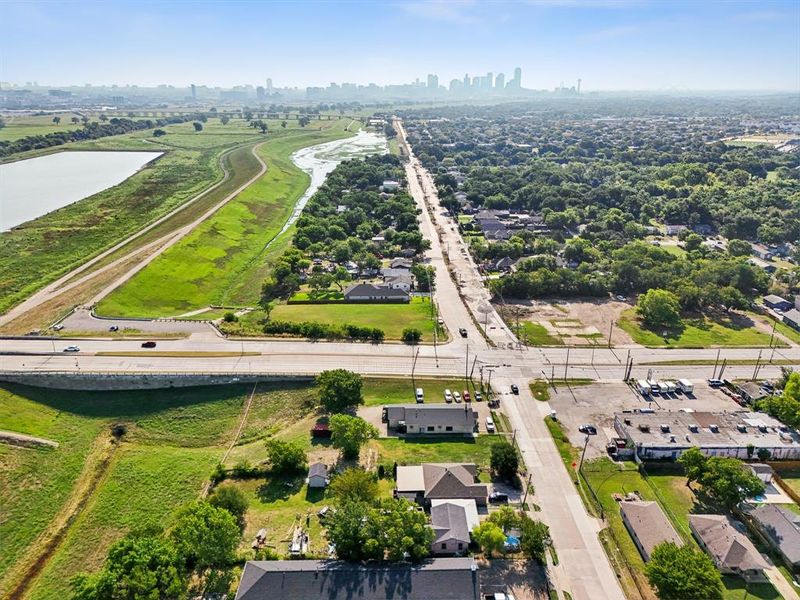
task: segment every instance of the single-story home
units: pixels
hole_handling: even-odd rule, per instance
[[[751,257],[746,261],[750,264],[756,267],[760,268],[768,273],[773,273],[777,270],[777,266],[774,264],[766,261],[757,257]]]
[[[473,434],[478,424],[478,413],[466,403],[462,405],[444,404],[424,404],[388,405],[384,408],[387,424],[390,429],[395,429],[405,425],[405,434],[410,435],[418,434],[433,435]]]
[[[726,515],[702,514],[689,514],[689,521],[690,528],[701,547],[709,554],[719,571],[725,574],[739,575],[748,581],[764,580],[764,570],[770,567],[745,533],[743,526]]]
[[[432,545],[432,554],[459,554],[466,551],[471,541],[470,535],[473,529],[479,524],[479,520],[476,502],[472,499],[465,500],[457,499],[451,500],[432,500],[431,505],[431,525],[435,536]]]
[[[478,506],[486,506],[488,502],[488,486],[477,482],[477,466],[473,464],[441,463],[425,463],[421,465],[397,466],[395,497],[402,497],[426,506],[436,499],[473,499]]]
[[[793,308],[785,312],[782,319],[785,324],[789,326],[798,331],[800,331],[800,310]]]
[[[760,387],[757,383],[749,381],[736,385],[737,391],[745,401],[751,403],[764,398],[769,395],[765,390]]]
[[[408,302],[410,297],[407,291],[400,289],[395,289],[386,284],[355,283],[345,289],[344,294],[345,300],[349,302]]]
[[[418,564],[402,563],[376,563],[367,565],[340,561],[294,560],[264,561],[246,561],[235,600],[385,600],[389,598],[400,600],[480,600],[481,596],[479,572],[472,558],[436,558]]]
[[[412,259],[399,257],[393,259],[390,264],[390,269],[399,269],[410,270],[413,265]]]
[[[672,225],[668,224],[664,226],[666,235],[673,236],[677,235],[688,228],[686,224],[676,224]]]
[[[651,555],[656,546],[664,542],[672,542],[679,546],[683,546],[683,541],[674,528],[656,501],[620,501],[620,508],[622,519],[641,555],[645,562],[649,561]]]
[[[308,473],[308,484],[309,488],[323,488],[327,486],[328,480],[328,470],[326,465],[319,462],[317,462],[310,465]]]
[[[775,504],[760,504],[749,512],[754,524],[773,549],[778,552],[786,563],[794,569],[800,568],[800,515]]]
[[[382,190],[388,192],[394,192],[398,190],[400,185],[398,181],[394,180],[384,180],[381,187]]]
[[[763,297],[763,301],[764,305],[771,309],[777,309],[782,311],[786,311],[790,310],[794,307],[791,302],[781,297],[774,294],[770,294]]]
[[[768,261],[773,259],[773,253],[765,246],[761,244],[751,244],[752,253],[757,257],[762,260]]]
[[[406,292],[410,292],[412,287],[413,281],[412,276],[408,274],[401,275],[395,275],[385,278],[384,283],[392,289],[402,290]]]

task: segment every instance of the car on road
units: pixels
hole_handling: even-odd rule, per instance
[[[56,324],[58,325],[54,325],[52,329],[55,331],[60,331],[64,329],[64,325],[62,324]]]
[[[627,297],[623,295],[616,295],[616,300],[623,302],[627,301]]]
[[[471,398],[470,394],[468,390],[464,390],[462,393],[462,395],[464,402],[471,402]]]
[[[487,415],[486,420],[486,429],[488,433],[495,433],[495,425],[492,417]]]
[[[474,394],[475,399],[477,402],[481,402],[483,399],[483,397],[481,393],[476,391]]]
[[[595,426],[588,424],[584,424],[579,427],[579,431],[582,433],[589,435],[595,435],[597,434],[597,430]]]
[[[445,323],[444,319],[441,317],[440,316],[437,320],[437,322],[439,326],[443,326]]]
[[[462,399],[460,393],[456,391],[454,392],[453,393],[454,401],[457,403],[461,403]]]
[[[508,494],[503,493],[494,491],[489,495],[489,502],[493,504],[501,504],[508,503],[509,499]]]
[[[453,397],[452,393],[450,389],[445,389],[444,394],[444,398],[446,403],[452,403],[453,401]]]
[[[519,395],[519,389],[517,385],[516,384],[512,384],[510,387],[511,391],[514,395]]]
[[[721,387],[723,385],[723,381],[719,379],[711,378],[713,379],[708,379],[708,385],[713,388]]]
[[[115,332],[119,331],[119,327],[115,325],[113,325],[109,327],[109,331],[111,332]]]
[[[467,330],[464,328],[459,328],[459,333],[461,336],[462,337],[466,338],[468,335]]]
[[[142,349],[143,348],[155,348],[157,344],[156,343],[155,341],[146,341],[141,344]]]
[[[63,352],[79,352],[80,348],[76,345],[69,345],[71,346],[66,346],[63,350]]]

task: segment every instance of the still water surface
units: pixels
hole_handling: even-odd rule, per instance
[[[120,183],[135,173],[142,167],[162,154],[158,152],[128,152],[68,151],[0,165],[0,231],[4,231],[57,209],[90,196]]]

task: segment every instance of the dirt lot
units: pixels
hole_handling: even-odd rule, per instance
[[[492,560],[491,562],[482,561],[480,565],[480,572],[481,584],[484,594],[503,592],[512,594],[516,600],[545,600],[549,598],[545,576],[544,567],[533,561],[515,560]]]
[[[624,310],[630,309],[633,304],[631,299],[625,302],[605,298],[601,299],[569,300],[540,300],[513,304],[521,310],[520,318],[543,325],[549,333],[561,336],[565,345],[588,345],[592,343],[607,344],[611,321],[615,322]],[[615,326],[612,335],[612,344],[617,345],[631,344],[632,340],[625,332]],[[590,336],[595,339],[579,336]]]
[[[635,390],[622,383],[609,383],[564,387],[550,388],[550,405],[557,412],[557,416],[564,426],[572,444],[579,447],[583,446],[586,437],[577,430],[582,424],[591,424],[597,428],[597,435],[590,436],[586,454],[586,458],[606,456],[606,445],[616,434],[613,427],[614,413],[629,410],[645,408],[652,408],[656,410],[674,410],[687,409],[716,412],[736,410],[742,408],[720,391],[708,387],[705,382],[695,381],[695,391],[693,395],[673,394],[668,398],[653,396],[653,402],[647,402]]]

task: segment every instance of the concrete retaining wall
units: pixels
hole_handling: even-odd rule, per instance
[[[56,389],[96,391],[163,389],[167,388],[264,382],[309,381],[314,378],[310,375],[259,375],[160,373],[107,373],[43,372],[0,372],[0,381],[35,387]]]

